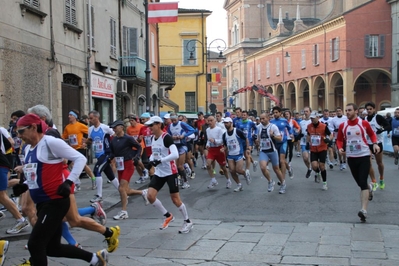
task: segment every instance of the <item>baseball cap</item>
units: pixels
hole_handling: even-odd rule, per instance
[[[120,125],[124,126],[124,122],[120,120],[117,120],[113,122],[110,126],[110,128],[114,128]]]
[[[310,114],[310,118],[318,118],[319,116],[317,112],[315,111],[314,111]]]
[[[223,119],[223,123],[228,123],[228,122],[232,123],[233,122],[231,118],[230,117],[226,117]]]
[[[150,118],[151,117],[150,113],[146,112],[142,114],[141,114],[140,118]]]
[[[145,121],[145,125],[151,125],[155,123],[163,123],[163,120],[158,116],[154,116],[150,118],[151,119],[146,122]]]
[[[164,115],[164,119],[170,119],[170,114],[168,113]]]
[[[225,117],[230,117],[231,115],[231,113],[230,112],[226,112],[225,115]]]
[[[204,115],[204,113],[200,111],[200,113],[199,111],[197,115]]]

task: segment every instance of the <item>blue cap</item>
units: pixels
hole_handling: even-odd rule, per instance
[[[142,118],[150,118],[151,117],[150,113],[146,112],[144,113],[139,117]]]
[[[231,115],[231,113],[230,112],[226,112],[225,115],[225,117],[230,117]]]

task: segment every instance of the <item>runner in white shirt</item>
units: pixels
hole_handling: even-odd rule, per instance
[[[337,137],[338,129],[341,123],[345,122],[349,119],[344,115],[343,116],[343,111],[341,107],[337,107],[336,110],[336,116],[332,119],[332,123],[334,127],[334,131],[333,135],[335,140]],[[346,155],[344,152],[343,154],[339,153],[338,154],[340,162],[340,169],[342,172],[345,168],[346,170]],[[337,161],[336,160],[335,165],[337,165]]]
[[[145,124],[150,128],[153,135],[151,147],[152,147],[152,153],[149,160],[151,165],[155,167],[155,172],[150,182],[147,195],[148,201],[165,216],[164,221],[160,229],[163,230],[167,228],[172,221],[174,221],[174,216],[166,210],[161,201],[157,197],[158,192],[166,183],[168,184],[170,196],[172,201],[179,210],[184,218],[184,222],[182,227],[179,231],[179,233],[188,233],[193,227],[193,223],[189,218],[185,204],[181,200],[179,192],[178,179],[177,175],[178,171],[175,160],[179,159],[179,153],[176,145],[172,137],[163,131],[164,126],[163,121],[159,116],[153,116]]]
[[[301,130],[300,137],[301,135],[300,142],[300,146],[301,148],[303,161],[307,168],[306,178],[309,178],[311,174],[312,170],[310,160],[310,155],[309,157],[310,152],[310,148],[306,141],[307,131],[307,127],[311,122],[310,118],[311,108],[309,107],[305,107],[303,111],[304,113],[304,117],[302,121],[300,123]]]
[[[324,109],[323,112],[323,116],[318,120],[321,122],[325,124],[326,124],[330,131],[330,132],[334,132],[334,126],[332,121],[332,117],[330,117],[330,114],[328,109]],[[328,151],[327,162],[329,166],[330,169],[333,169],[334,165],[333,163],[334,157],[334,153],[333,144],[331,141],[328,145]]]

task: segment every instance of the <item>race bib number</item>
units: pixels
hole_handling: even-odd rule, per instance
[[[300,141],[300,145],[306,145],[306,137],[302,137]]]
[[[348,141],[347,144],[347,151],[350,153],[355,154],[361,152],[362,147],[360,142],[358,141]]]
[[[260,145],[261,150],[267,150],[271,149],[271,141],[268,139],[262,139],[261,138]]]
[[[116,169],[119,171],[123,171],[124,169],[124,157],[115,157],[116,165]]]
[[[393,133],[395,135],[399,135],[399,128],[394,128]]]
[[[103,142],[99,140],[95,140],[93,144],[93,148],[95,153],[99,153],[103,151]]]
[[[152,153],[154,160],[160,160],[161,158],[161,150],[158,148],[152,148]]]
[[[27,186],[28,184],[29,189],[35,189],[39,188],[37,181],[37,163],[30,163],[25,165],[24,164],[23,172],[24,170],[24,175],[26,180]]]
[[[147,147],[151,146],[152,143],[151,136],[146,136],[144,137],[145,143],[145,144]]]
[[[244,131],[243,129],[244,136],[247,137],[248,135],[248,130],[246,128]]]
[[[22,166],[25,164],[25,156],[22,154],[20,154],[18,155]]]
[[[312,135],[311,138],[311,145],[314,146],[319,146],[321,143],[321,136],[317,135]]]
[[[174,139],[174,143],[178,144],[182,142],[181,141],[180,139]],[[174,134],[173,137],[180,137],[180,135],[178,134]]]
[[[78,141],[77,136],[76,134],[73,134],[68,136],[69,142],[69,143],[71,146],[75,146],[78,145]]]

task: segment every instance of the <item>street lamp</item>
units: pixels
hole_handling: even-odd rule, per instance
[[[194,55],[195,47],[195,46],[191,47],[189,43],[196,42],[197,42],[201,44],[202,50],[204,50],[204,47],[208,47],[207,48],[206,52],[203,52],[203,58],[206,57],[205,64],[206,73],[202,72],[201,74],[208,74],[208,60],[211,59],[217,59],[222,60],[224,59],[223,52],[227,49],[227,45],[225,41],[224,40],[219,38],[213,40],[209,43],[209,47],[207,44],[207,37],[205,37],[205,44],[199,40],[195,39],[189,40],[186,44],[186,50],[191,53],[190,54],[188,60],[190,64],[190,65],[194,65],[197,59]],[[214,42],[218,42],[216,48],[218,50],[219,54],[217,58],[209,58],[210,53],[210,47],[211,49]],[[205,113],[208,113],[208,93],[207,78],[206,80],[206,100]]]

